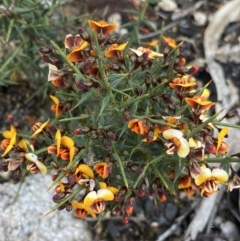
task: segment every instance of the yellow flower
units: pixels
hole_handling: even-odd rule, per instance
[[[195,96],[191,98],[187,97],[186,96],[185,100],[190,107],[194,110],[200,111],[202,111],[200,112],[205,111],[209,109],[216,104],[210,101],[206,100],[206,98],[202,96]]]
[[[65,73],[63,71],[58,69],[55,65],[49,64],[49,68],[48,81],[51,81],[52,84],[57,87],[62,87],[64,86],[64,82],[63,84]]]
[[[118,58],[121,53],[122,53],[126,46],[127,46],[128,42],[125,43],[120,45],[116,44],[112,44],[107,50],[105,54],[106,59],[107,58],[114,57]]]
[[[148,127],[146,126],[146,122],[143,118],[143,120],[139,119],[132,119],[134,120],[130,120],[128,124],[128,128],[129,128],[134,132],[138,134],[145,135],[146,135],[148,131]]]
[[[183,139],[183,134],[181,131],[174,129],[170,129],[163,132],[163,136],[165,139],[170,141],[171,142],[166,144],[169,149],[167,150],[167,154],[173,154],[176,150],[178,155],[178,156],[183,158],[187,156],[189,154],[190,150],[190,148],[188,142],[184,137]]]
[[[16,129],[15,127],[11,125],[10,130],[7,130],[3,132],[4,139],[5,137],[8,141],[8,144],[6,148],[5,149],[4,153],[1,155],[2,157],[9,153],[10,151],[13,147],[16,142]],[[4,142],[4,141],[5,140],[1,141]],[[3,146],[2,144],[1,146]]]
[[[88,193],[84,199],[83,203],[87,206],[93,206],[93,208],[94,212],[98,214],[104,211],[105,209],[105,201],[110,201],[114,199],[114,195],[111,190],[105,189],[100,189],[96,192],[97,191],[92,191]]]
[[[75,177],[76,182],[80,181],[79,180],[83,178],[87,179],[90,178],[88,179],[92,179],[94,178],[94,174],[92,170],[88,165],[84,164],[81,164],[76,167],[74,175]]]
[[[228,176],[227,172],[221,169],[217,168],[215,168],[212,170],[204,165],[201,166],[201,171],[199,175],[198,174],[194,180],[194,181],[197,186],[199,186],[201,193],[201,195],[208,196],[212,195],[214,193],[218,190],[218,184],[223,183],[228,181]]]
[[[63,108],[61,107],[59,99],[57,97],[50,95],[50,97],[53,101],[55,103],[51,106],[51,110],[54,112],[56,117],[60,115],[63,111]]]
[[[70,164],[73,159],[73,157],[75,153],[75,149],[74,142],[70,137],[66,136],[61,136],[61,134],[60,130],[57,130],[55,136],[55,140],[57,148],[57,156],[59,155],[60,151],[60,147],[62,146],[66,148],[67,148],[67,149],[69,153],[69,156]]]
[[[35,130],[31,137],[29,138],[31,138],[37,135],[42,132],[47,125],[49,121],[49,118],[47,121],[43,123],[39,122],[35,123],[35,125],[33,127],[34,131]]]
[[[76,35],[75,37],[71,35],[67,35],[65,39],[65,48],[67,48],[71,50],[71,52],[67,55],[67,59],[72,62],[78,62],[83,61],[83,57],[81,52],[84,48],[88,46],[88,42],[83,40],[79,35]]]
[[[88,20],[88,22],[92,30],[97,34],[107,35],[114,31],[116,29],[116,25],[114,24],[109,24],[104,21],[98,21]]]
[[[98,162],[100,163],[96,163],[93,168],[94,168],[99,175],[100,176],[105,179],[106,178],[108,177],[112,167],[112,163],[102,162]]]
[[[107,189],[110,190],[115,196],[119,191],[119,189],[111,186],[106,186],[108,185],[104,182],[99,182],[99,185],[101,189]]]
[[[88,206],[81,202],[77,202],[73,201],[72,203],[72,207],[77,209],[76,210],[75,215],[80,218],[84,219],[89,214],[94,218],[96,218],[96,215],[91,207]]]
[[[34,163],[41,172],[42,174],[46,174],[47,172],[47,168],[43,163],[39,161],[37,155],[36,155],[32,153],[26,153],[25,156],[26,160],[30,161],[30,162]]]
[[[175,48],[176,46],[176,40],[170,37],[163,36],[162,38],[164,42],[168,43],[168,44],[171,48]]]
[[[179,77],[174,79],[169,83],[170,87],[176,90],[178,90],[183,89],[187,91],[191,90],[192,87],[196,85],[196,81],[195,78],[189,75],[185,75],[181,77]]]
[[[218,136],[218,140],[216,152],[218,152],[223,142],[224,137],[227,135],[229,130],[228,127],[224,127],[220,132]]]
[[[192,180],[190,176],[186,175],[187,176],[184,176],[180,178],[178,187],[179,189],[183,189],[186,195],[190,196],[194,194],[195,192],[195,191],[192,187]]]
[[[141,47],[140,46],[137,50],[133,49],[130,48],[131,51],[135,53],[138,57],[142,56],[143,54],[147,54],[149,59],[155,59],[159,57],[162,57],[163,55],[163,54],[155,52],[148,48]]]

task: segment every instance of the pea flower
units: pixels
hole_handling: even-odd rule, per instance
[[[57,130],[55,136],[55,141],[56,145],[52,145],[48,147],[48,153],[54,154],[61,157],[61,159],[66,160],[70,160],[70,164],[72,162],[74,154],[75,154],[75,149],[74,142],[70,137],[66,136],[61,136],[61,134],[60,130]]]
[[[192,178],[188,175],[184,175],[186,176],[180,177],[178,188],[181,189],[183,189],[185,194],[189,196],[193,195],[195,193],[195,189],[192,188]]]
[[[82,39],[79,35],[73,36],[70,34],[66,36],[65,41],[65,48],[69,49],[71,52],[67,55],[67,59],[72,62],[80,62],[84,59],[81,52],[84,48],[88,46],[88,42]]]
[[[99,175],[100,176],[105,179],[106,178],[108,177],[110,172],[111,172],[112,167],[112,163],[108,162],[109,163],[105,162],[98,162],[100,163],[96,163],[93,168],[94,168]]]
[[[26,153],[25,156],[26,160],[27,160],[32,163],[36,165],[36,167],[40,170],[42,174],[46,174],[47,172],[47,168],[43,163],[39,161],[37,155],[36,155],[33,153]]]
[[[196,84],[196,82],[195,78],[189,75],[184,75],[184,76],[173,79],[169,84],[170,87],[176,90],[180,90],[183,89],[187,91],[191,90]]]
[[[207,100],[206,99],[204,96],[195,96],[191,98],[187,97],[186,96],[185,100],[190,107],[195,111],[195,110],[198,111],[202,112],[207,110],[211,108],[211,107],[215,105],[215,103]]]
[[[146,135],[148,131],[148,127],[146,126],[146,122],[143,118],[142,120],[140,119],[132,119],[134,120],[130,120],[128,124],[128,128],[129,128],[134,132],[138,134],[145,135]]]
[[[104,211],[105,209],[106,204],[105,201],[110,201],[114,199],[114,195],[110,190],[106,189],[100,189],[96,192],[97,191],[92,191],[88,193],[84,199],[83,203],[87,206],[93,206],[93,209],[96,214],[98,214]]]
[[[167,154],[173,154],[176,150],[178,155],[178,156],[183,158],[187,156],[189,154],[190,150],[189,144],[187,140],[184,138],[183,137],[183,133],[179,130],[174,129],[170,129],[163,132],[163,136],[165,139],[170,141],[170,142],[166,144],[169,149],[167,150]]]
[[[80,164],[76,167],[74,175],[75,177],[75,181],[78,182],[80,182],[78,181],[84,178],[87,179],[92,179],[94,178],[94,174],[92,170],[88,165],[84,164]]]
[[[125,43],[120,45],[116,44],[112,44],[107,50],[105,53],[105,57],[108,58],[112,57],[119,58],[126,46],[127,46],[128,42]]]
[[[60,102],[58,98],[52,95],[50,95],[50,98],[53,100],[54,104],[52,104],[51,109],[55,114],[56,117],[60,115],[63,111],[63,107],[62,107]]]
[[[38,135],[39,133],[43,132],[44,129],[47,125],[49,121],[49,118],[47,121],[43,123],[39,122],[35,123],[33,127],[31,128],[35,131],[34,132],[30,138],[31,138]]]
[[[115,196],[119,191],[119,189],[115,187],[109,186],[104,182],[99,182],[99,185],[101,189],[107,189],[110,190]]]
[[[16,129],[15,127],[11,125],[10,130],[7,130],[3,132],[3,135],[5,139],[1,142],[1,147],[4,151],[5,150],[3,154],[1,156],[3,157],[10,152],[10,151],[13,147],[16,142]]]
[[[92,208],[86,205],[82,202],[77,202],[73,201],[72,203],[72,207],[77,209],[76,210],[75,213],[76,217],[83,219],[85,219],[89,213],[93,218],[96,218],[96,215]]]
[[[143,54],[147,54],[149,59],[156,59],[160,57],[163,57],[163,54],[155,52],[148,48],[140,47],[139,48],[135,50],[136,49],[132,49],[130,48],[131,51],[135,53],[138,57],[142,56]]]
[[[116,29],[116,25],[114,24],[109,24],[104,21],[98,21],[88,20],[89,25],[93,31],[97,34],[107,35],[111,33]]]
[[[204,165],[202,165],[201,168],[201,172],[196,177],[194,180],[195,184],[200,188],[200,191],[201,195],[208,196],[206,197],[210,196],[218,190],[218,186],[220,183],[224,183],[228,181],[228,176],[227,172],[221,169],[217,168],[215,168],[212,170]]]
[[[62,87],[64,86],[64,82],[63,84],[65,73],[63,71],[58,69],[55,65],[49,64],[49,70],[48,77],[48,81],[50,81],[54,86],[58,87]]]

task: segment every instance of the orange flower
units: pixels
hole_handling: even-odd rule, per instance
[[[57,156],[60,156],[62,160],[70,160],[70,163],[73,159],[73,157],[75,153],[75,149],[74,142],[70,137],[66,136],[61,136],[61,132],[58,129],[55,135],[55,141],[56,145],[52,145],[48,147],[48,153],[53,154]]]
[[[186,175],[187,176],[184,176],[180,178],[178,187],[179,189],[183,189],[186,195],[190,196],[194,194],[195,192],[195,191],[192,187],[192,180],[190,176]]]
[[[134,132],[138,134],[145,135],[148,133],[148,127],[146,126],[146,122],[143,118],[142,120],[140,119],[132,119],[134,120],[130,120],[128,124],[128,128],[129,128]]]
[[[163,36],[162,38],[164,42],[168,43],[168,44],[171,48],[175,48],[176,46],[176,40],[170,37]]]
[[[77,202],[73,201],[72,203],[72,207],[77,209],[76,210],[75,213],[76,217],[83,219],[85,219],[88,214],[89,214],[94,218],[96,218],[96,215],[91,207],[88,206],[81,202]]]
[[[71,52],[67,55],[67,59],[72,62],[79,62],[83,61],[83,57],[81,53],[81,52],[84,48],[88,46],[88,42],[83,40],[79,35],[73,36],[70,34],[66,36],[65,41],[65,48],[70,49]]]
[[[169,82],[170,87],[176,90],[180,90],[183,89],[187,91],[189,91],[192,87],[196,85],[196,81],[195,78],[189,75],[184,75],[184,76],[177,78],[173,79],[171,82],[170,84]]]
[[[49,64],[49,68],[48,81],[51,81],[52,84],[57,87],[64,87],[64,82],[63,84],[65,73],[63,71],[58,69],[55,65]]]
[[[75,181],[78,182],[80,182],[78,181],[84,178],[87,179],[92,179],[94,178],[94,174],[92,170],[88,165],[84,164],[81,164],[77,166],[74,174],[75,178]]]
[[[109,24],[104,21],[98,21],[88,20],[88,22],[92,30],[97,34],[107,35],[114,31],[116,27],[116,25],[114,24]]]
[[[7,130],[3,132],[3,135],[5,139],[1,142],[1,147],[5,150],[3,154],[1,155],[2,157],[9,153],[10,151],[13,147],[16,142],[16,129],[13,125],[12,127],[11,125],[10,130]]]
[[[119,57],[122,53],[126,46],[127,46],[128,42],[125,43],[120,45],[116,44],[112,44],[107,50],[105,54],[105,57],[108,58],[112,57],[119,58]]]
[[[168,140],[170,140],[170,142],[165,145],[170,149],[167,150],[167,154],[174,154],[175,151],[177,151],[178,156],[183,158],[187,156],[189,154],[190,150],[190,148],[188,142],[184,137],[183,139],[183,134],[181,131],[174,129],[170,129],[163,132],[163,137]]]
[[[157,59],[158,57],[162,57],[163,55],[163,54],[155,52],[148,48],[141,47],[140,46],[137,50],[133,49],[130,48],[131,51],[135,53],[138,57],[142,56],[143,54],[147,54],[149,59]]]
[[[92,191],[88,193],[84,199],[83,203],[87,206],[92,206],[95,213],[98,214],[104,211],[105,209],[105,201],[110,201],[114,199],[114,195],[110,190],[106,189],[100,189],[96,192],[97,191]]]
[[[200,174],[196,176],[196,177],[194,180],[195,184],[200,188],[201,195],[207,196],[207,197],[211,195],[216,192],[217,192],[218,188],[218,184],[223,183],[228,181],[228,176],[227,172],[221,169],[217,168],[215,168],[212,170],[204,165],[202,165]]]
[[[50,95],[50,98],[53,100],[54,104],[52,104],[51,109],[55,114],[56,117],[60,115],[63,111],[63,107],[62,107],[58,98],[54,96]]]
[[[82,45],[85,41],[81,38],[79,34],[74,36],[70,34],[66,35],[64,43],[65,44],[65,48],[71,50],[80,46],[82,46]]]
[[[104,162],[98,162],[100,163],[96,163],[94,166],[94,168],[99,175],[100,176],[105,179],[106,178],[108,177],[110,172],[111,172],[112,167],[112,163],[108,162],[110,163]]]
[[[191,98],[187,97],[186,96],[185,100],[190,107],[194,110],[200,111],[202,112],[209,109],[216,104],[210,101],[207,101],[205,97],[201,96],[195,96]]]
[[[43,132],[44,129],[47,125],[49,121],[49,118],[47,121],[43,123],[39,122],[35,123],[32,128],[34,131],[34,132],[30,138],[31,138],[37,135],[42,132]]]
[[[110,190],[115,196],[119,191],[119,189],[111,186],[106,186],[108,185],[104,182],[99,182],[100,189],[107,189]]]
[[[32,173],[36,173],[36,167],[38,171],[39,170],[40,170],[42,174],[46,174],[47,172],[47,168],[43,163],[39,161],[37,155],[36,155],[32,153],[26,153],[25,156],[26,160],[30,161],[32,165],[28,166],[28,170],[32,172]],[[34,168],[34,172],[33,170]]]

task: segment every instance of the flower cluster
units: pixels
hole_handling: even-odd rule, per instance
[[[193,75],[199,70],[197,66],[187,67],[181,46],[170,45],[167,37],[163,37],[157,48],[161,51],[140,46],[129,48],[130,42],[121,40],[119,36],[113,33],[116,26],[102,21],[96,22],[89,19],[90,33],[79,27],[77,35],[67,35],[64,42],[64,51],[52,42],[54,49],[47,47],[39,47],[42,60],[49,64],[48,79],[55,91],[49,97],[52,102],[50,108],[54,116],[44,122],[39,121],[32,126],[33,134],[27,139],[26,135],[18,134],[14,126],[2,133],[4,138],[1,142],[2,157],[1,170],[20,173],[24,170],[33,173],[40,171],[45,174],[50,166],[54,171],[51,187],[55,187],[53,198],[56,205],[52,210],[74,210],[76,217],[84,218],[89,214],[94,218],[107,210],[121,216],[124,223],[129,222],[129,217],[133,212],[136,199],[152,195],[160,202],[166,201],[168,195],[177,195],[177,190],[183,190],[188,196],[198,192],[203,196],[209,196],[218,191],[219,184],[229,182],[233,190],[233,180],[238,180],[233,172],[229,181],[228,170],[232,161],[239,161],[239,154],[229,156],[227,143],[228,129],[221,119],[233,117],[236,112],[230,112],[218,121],[218,113],[209,116],[209,110],[214,108],[215,103],[209,100],[209,92],[206,85],[200,89]],[[222,164],[218,167],[210,167],[212,161]]]

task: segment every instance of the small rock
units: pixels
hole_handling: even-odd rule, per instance
[[[206,13],[199,11],[195,11],[197,12],[194,12],[193,16],[197,26],[205,26],[207,22],[207,17]]]
[[[175,1],[171,0],[162,0],[162,1],[158,3],[158,7],[162,10],[168,12],[173,12],[177,9],[177,5]]]
[[[229,241],[239,241],[239,232],[237,227],[234,223],[230,221],[226,221],[226,222],[220,224],[220,227],[222,232],[227,239]]]
[[[165,216],[168,221],[173,221],[176,217],[177,216],[178,210],[177,206],[173,203],[167,203],[166,207],[164,211],[164,214]]]

